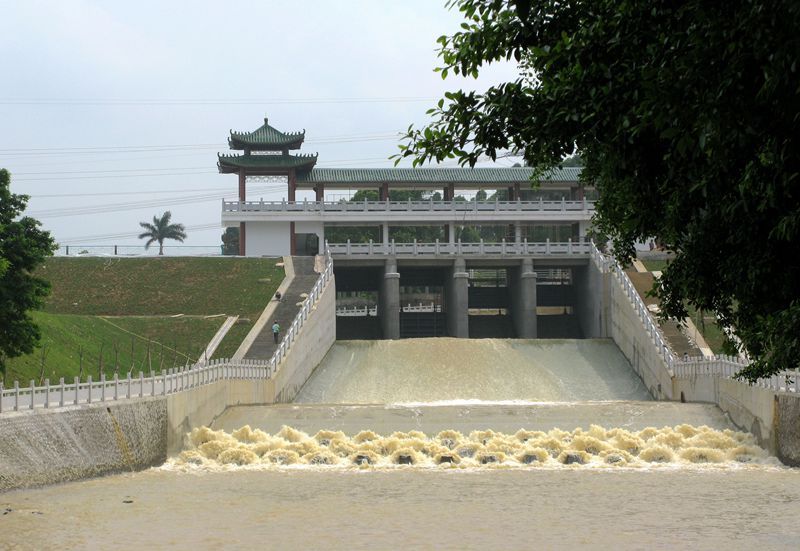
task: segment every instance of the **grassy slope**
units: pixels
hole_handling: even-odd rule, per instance
[[[187,357],[198,358],[225,318],[202,319],[202,316],[218,314],[237,315],[247,321],[233,326],[214,357],[229,357],[235,350],[283,279],[283,269],[275,266],[276,259],[196,258],[51,258],[37,273],[52,283],[52,293],[43,311],[33,315],[42,330],[45,359],[44,377],[56,380],[62,376],[70,380],[79,373],[79,350],[83,350],[83,373],[98,377],[101,347],[104,370],[109,377],[114,373],[115,355],[122,374],[133,366],[134,371],[165,368],[184,363]],[[41,345],[33,354],[9,361],[8,380],[40,380],[42,352]],[[186,317],[170,318],[176,314],[186,314]],[[131,357],[131,339],[134,351]],[[149,362],[147,352],[150,345]]]

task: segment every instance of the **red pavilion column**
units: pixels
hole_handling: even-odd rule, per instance
[[[296,174],[294,169],[290,169],[288,176],[288,202],[296,202]],[[290,256],[296,256],[296,245],[295,222],[290,222]]]
[[[245,256],[246,252],[246,229],[245,222],[241,221],[239,227],[239,256]],[[243,203],[246,199],[246,174],[244,169],[239,169],[239,201]]]

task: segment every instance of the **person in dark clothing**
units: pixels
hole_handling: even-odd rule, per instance
[[[272,326],[273,337],[274,339],[275,344],[278,344],[280,340],[280,326],[277,321],[275,321]]]

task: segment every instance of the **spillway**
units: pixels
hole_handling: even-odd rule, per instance
[[[296,398],[294,403],[426,403],[458,400],[570,402],[588,400],[650,400],[651,396],[613,341],[596,339],[582,340],[527,340],[431,338],[390,341],[340,341],[335,344]]]

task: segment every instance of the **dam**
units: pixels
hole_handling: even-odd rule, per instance
[[[587,545],[627,548],[682,546],[710,549],[725,546],[784,548],[800,545],[796,522],[800,509],[800,472],[780,463],[772,444],[787,418],[770,417],[753,397],[761,397],[778,412],[789,411],[796,389],[786,379],[751,388],[728,377],[730,362],[674,361],[619,274],[598,269],[589,276],[609,286],[609,338],[585,339],[427,338],[421,339],[337,341],[329,320],[336,317],[334,280],[322,275],[272,359],[266,364],[223,362],[134,381],[102,382],[102,388],[81,386],[7,393],[0,428],[0,482],[23,468],[42,467],[45,454],[52,463],[101,459],[117,474],[89,479],[7,491],[0,494],[4,543],[16,548],[243,547],[385,548],[391,546],[481,548],[498,545],[557,547]],[[132,465],[149,444],[163,446],[149,467]],[[101,422],[108,427],[102,434],[92,428]]]

